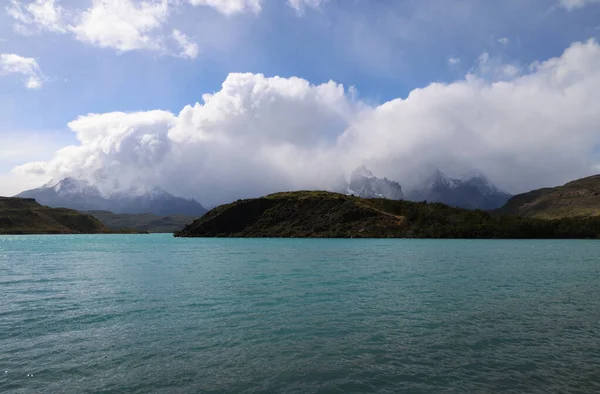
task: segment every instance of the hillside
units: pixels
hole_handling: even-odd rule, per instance
[[[34,199],[28,199],[9,197],[0,197],[0,234],[51,234],[104,233],[109,231],[100,221],[88,214],[84,214],[74,210],[62,208],[51,208],[40,205]]]
[[[545,219],[553,219],[571,217],[587,217],[600,216],[600,175],[593,176],[573,181],[559,187],[539,189],[527,193],[516,195],[509,200],[503,207],[497,210],[498,213],[527,217]]]
[[[88,211],[88,213],[96,218],[107,227],[114,230],[127,229],[127,228],[154,233],[172,233],[180,230],[193,221],[196,217],[181,215],[160,216],[152,214],[118,214],[107,211]]]
[[[493,215],[486,212],[460,209],[437,203],[398,201],[382,199],[367,199],[335,193],[314,191],[279,193],[256,199],[241,200],[215,208],[174,235],[178,237],[257,237],[392,238],[600,238],[600,218],[586,219],[568,219],[552,221]]]

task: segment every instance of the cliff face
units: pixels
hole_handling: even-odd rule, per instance
[[[90,215],[81,213],[75,210],[60,208],[51,208],[40,205],[35,200],[31,199],[7,197],[0,197],[0,234],[68,234],[87,233],[92,234],[109,232],[109,230],[99,221]]]
[[[368,199],[327,192],[304,191],[300,192],[279,193],[256,199],[242,200],[215,208],[174,235],[178,237],[271,237],[374,238],[585,238],[595,238],[600,236],[600,219],[571,219],[551,221],[492,215],[488,212],[459,209],[436,203],[432,204],[382,199]]]

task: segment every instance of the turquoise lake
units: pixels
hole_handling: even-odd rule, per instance
[[[428,240],[175,239],[169,235],[64,235],[60,236],[0,236],[0,393],[192,393],[196,392],[293,393],[379,392],[384,393],[484,393],[489,392],[600,393],[600,241]]]

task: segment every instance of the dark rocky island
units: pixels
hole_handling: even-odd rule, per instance
[[[590,218],[565,218],[557,220],[545,220],[495,214],[479,210],[469,210],[451,207],[440,203],[412,202],[399,200],[369,199],[322,191],[301,191],[274,194],[259,198],[241,200],[214,208],[199,219],[173,235],[177,237],[288,237],[311,238],[600,238],[600,217]]]

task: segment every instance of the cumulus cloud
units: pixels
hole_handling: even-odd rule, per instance
[[[576,9],[580,9],[588,5],[600,3],[600,0],[559,0],[559,4],[563,7],[570,11]]]
[[[554,185],[595,172],[600,164],[600,113],[597,109],[600,91],[600,45],[593,41],[573,44],[559,57],[531,65],[526,72],[500,82],[471,72],[463,79],[448,84],[436,83],[412,91],[406,98],[398,98],[374,107],[358,100],[351,90],[333,82],[315,85],[299,78],[268,78],[259,74],[230,74],[218,92],[202,95],[202,102],[184,107],[178,114],[160,111],[84,115],[69,125],[80,143],[62,149],[48,162],[30,163],[14,169],[18,173],[34,177],[40,181],[72,175],[96,182],[106,189],[117,189],[138,183],[147,186],[159,184],[173,193],[196,198],[208,205],[280,190],[333,187],[342,174],[346,175],[360,164],[365,164],[377,174],[408,184],[435,166],[455,175],[478,168],[501,187],[514,193],[544,186]]]
[[[114,48],[120,51],[127,51],[137,49],[161,49],[160,36],[152,34],[166,22],[169,9],[167,0],[163,0],[159,2],[145,1],[135,3],[130,0],[94,0],[90,8],[80,14],[76,25],[70,28],[78,40],[96,45],[96,46]]]
[[[44,77],[36,60],[32,58],[23,57],[15,54],[0,54],[0,76],[5,76],[11,74],[16,74],[21,76],[25,87],[29,89],[38,89],[42,87]]]
[[[191,41],[187,35],[176,29],[172,30],[172,37],[177,43],[180,49],[178,53],[180,57],[187,58],[196,58],[199,52],[198,46],[195,42]]]

